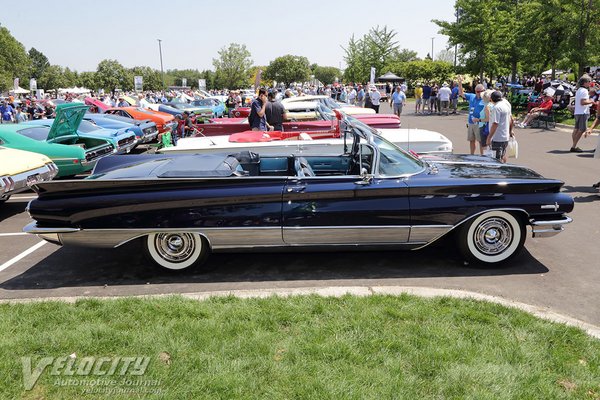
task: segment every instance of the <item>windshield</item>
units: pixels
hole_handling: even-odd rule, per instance
[[[40,141],[46,141],[51,127],[39,126],[41,127],[34,127],[23,129],[18,131],[18,133],[29,138]]]
[[[94,123],[90,121],[86,120],[82,120],[77,130],[80,132],[87,133],[95,131],[101,128]]]
[[[383,138],[378,135],[376,130],[352,117],[346,116],[346,127],[345,132],[354,130],[358,130],[361,134],[360,136],[367,138],[371,135],[374,143],[379,149],[380,158],[379,161],[379,175],[384,176],[395,176],[408,175],[422,172],[425,168],[425,163],[399,147]]]
[[[137,111],[145,114],[151,115],[155,114],[154,113],[146,109],[142,108],[136,108]]]
[[[391,176],[410,175],[422,172],[425,168],[425,164],[420,160],[405,151],[392,143],[376,135],[373,135],[374,142],[379,149],[380,156],[379,165],[379,174],[382,176]]]
[[[200,100],[196,100],[192,102],[192,105],[197,106],[213,106],[214,104],[214,102],[212,100],[208,99],[204,99]]]
[[[321,101],[321,103],[325,105],[329,108],[332,109],[336,109],[340,108],[340,105],[332,99],[330,98],[323,98],[319,100]]]

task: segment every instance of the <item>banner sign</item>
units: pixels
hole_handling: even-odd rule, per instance
[[[134,76],[134,85],[135,91],[142,91],[143,89],[143,77],[141,76]]]
[[[31,78],[30,81],[30,91],[34,92],[33,91],[37,90],[37,83],[35,78]]]
[[[15,91],[18,90],[19,86],[19,78],[15,78],[14,81],[14,89]]]
[[[201,89],[206,90],[206,79],[198,79],[198,85],[199,89]]]
[[[183,87],[187,86],[187,78],[182,78],[182,85]]]
[[[375,74],[376,70],[375,67],[371,67],[370,72],[370,82],[372,85],[375,81]]]

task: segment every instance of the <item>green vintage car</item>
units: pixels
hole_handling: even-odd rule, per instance
[[[68,103],[58,105],[56,109],[56,117],[51,127],[22,124],[0,124],[0,145],[5,147],[39,153],[47,156],[55,163],[59,170],[58,177],[75,175],[89,171],[93,168],[98,159],[114,153],[114,145],[108,140],[103,138],[85,137],[78,136],[77,129],[88,107],[81,104]]]

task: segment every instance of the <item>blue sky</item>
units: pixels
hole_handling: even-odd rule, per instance
[[[420,58],[431,52],[431,37],[434,37],[434,54],[446,47],[447,38],[439,33],[432,19],[453,20],[453,0],[405,1],[378,0],[374,1],[340,0],[327,1],[305,0],[298,1],[274,0],[219,1],[151,0],[140,1],[122,0],[84,1],[62,0],[50,2],[46,0],[30,0],[24,3],[12,2],[4,6],[0,24],[8,29],[28,49],[34,47],[45,54],[52,64],[57,64],[81,71],[95,70],[99,61],[108,58],[117,60],[127,67],[145,65],[160,69],[160,64],[157,39],[162,39],[164,69],[185,68],[212,69],[212,59],[217,57],[218,50],[232,42],[245,44],[251,54],[255,65],[266,65],[277,56],[288,54],[306,56],[310,62],[343,68],[343,49],[352,35],[360,38],[372,27],[386,25],[398,33],[396,37],[401,47],[417,51]]]

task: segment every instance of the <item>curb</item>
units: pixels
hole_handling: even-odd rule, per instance
[[[240,298],[264,298],[272,296],[280,296],[284,297],[308,295],[317,295],[327,297],[340,297],[348,294],[358,296],[383,295],[395,295],[408,294],[426,298],[441,297],[449,297],[461,299],[471,299],[490,302],[517,309],[527,312],[539,318],[549,321],[563,324],[581,329],[591,336],[600,339],[600,327],[553,311],[548,308],[540,307],[506,299],[500,297],[462,290],[430,288],[426,287],[384,286],[345,286],[343,287],[329,287],[317,288],[313,287],[301,288],[285,288],[250,290],[237,290],[172,294],[125,296],[127,298],[159,298],[175,296],[196,300],[204,300],[214,297],[234,296]],[[60,301],[68,303],[74,303],[79,300],[84,299],[114,300],[121,297],[97,296],[83,296],[79,297],[59,297],[15,299],[0,299],[0,304],[23,304],[50,301]]]

